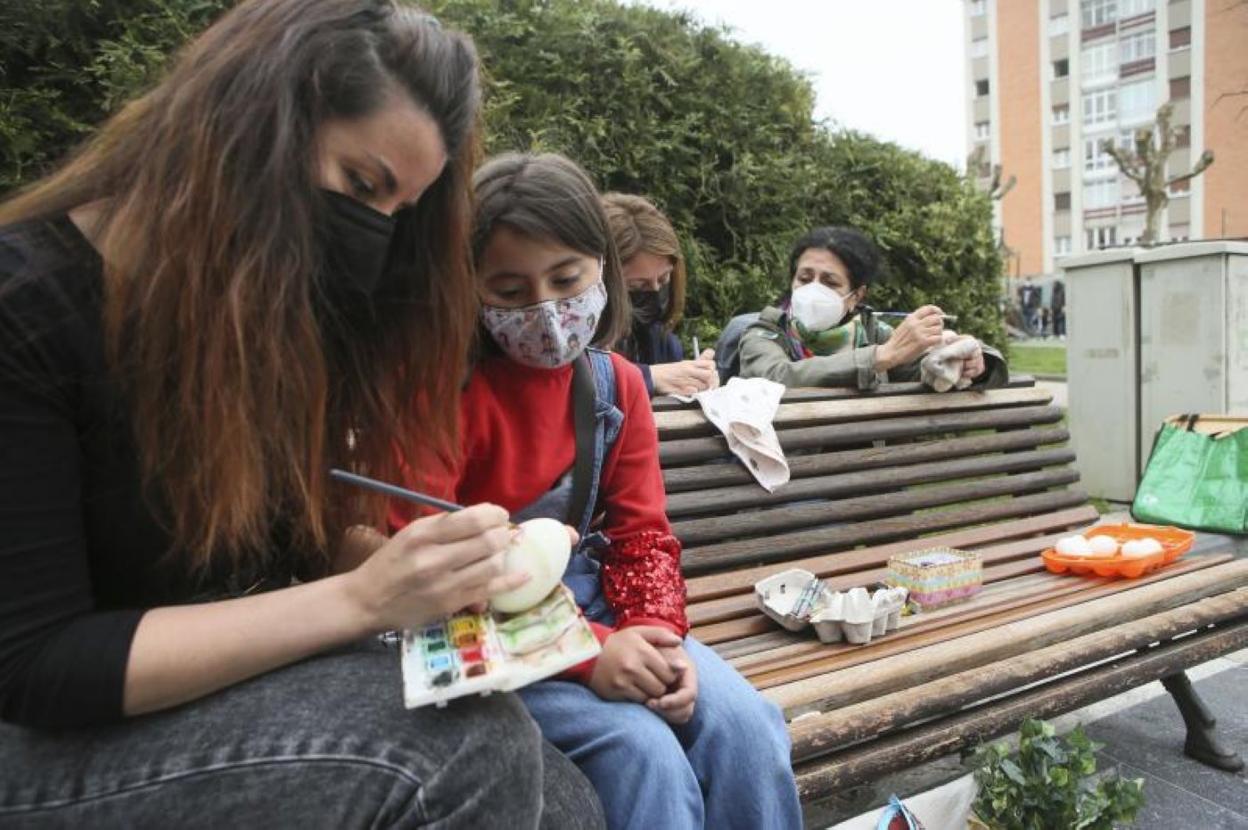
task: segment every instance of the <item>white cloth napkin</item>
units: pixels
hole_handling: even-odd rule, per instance
[[[682,397],[681,401],[697,400],[708,420],[726,437],[730,450],[741,459],[746,467],[761,485],[770,492],[789,481],[790,471],[772,423],[785,389],[784,385],[762,378],[745,379],[733,377],[722,387],[697,393],[692,399]]]
[[[945,392],[953,388],[964,389],[971,385],[971,379],[962,377],[962,361],[973,356],[976,350],[980,348],[978,341],[971,337],[966,337],[945,344],[934,349],[922,358],[920,368],[922,382],[938,392]]]

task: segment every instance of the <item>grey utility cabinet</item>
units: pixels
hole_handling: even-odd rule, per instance
[[[1189,412],[1248,413],[1248,243],[1215,241],[1181,243],[1149,249],[1114,249],[1068,258],[1060,262],[1067,288],[1069,424],[1085,486],[1093,496],[1129,502],[1148,459],[1154,434],[1166,416]]]

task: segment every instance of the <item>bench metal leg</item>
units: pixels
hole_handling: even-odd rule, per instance
[[[1202,699],[1198,696],[1185,672],[1180,672],[1160,679],[1163,685],[1173,698],[1185,722],[1187,733],[1184,750],[1186,755],[1208,766],[1225,771],[1236,772],[1244,768],[1244,761],[1239,755],[1223,747],[1215,734],[1216,720]]]

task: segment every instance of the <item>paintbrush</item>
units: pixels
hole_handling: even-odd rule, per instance
[[[335,468],[330,470],[329,474],[331,479],[361,487],[447,512],[452,512],[463,510],[463,506],[422,493]]]

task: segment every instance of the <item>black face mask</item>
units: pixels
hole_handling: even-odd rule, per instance
[[[380,212],[351,197],[334,191],[322,190],[327,206],[327,222],[321,233],[324,256],[325,290],[332,296],[342,296],[346,293],[357,293],[371,297],[381,283],[389,259],[390,247],[396,225],[395,219]]]
[[[670,303],[670,281],[655,291],[630,291],[630,299],[634,321],[643,326],[648,326],[660,320],[666,313]]]

